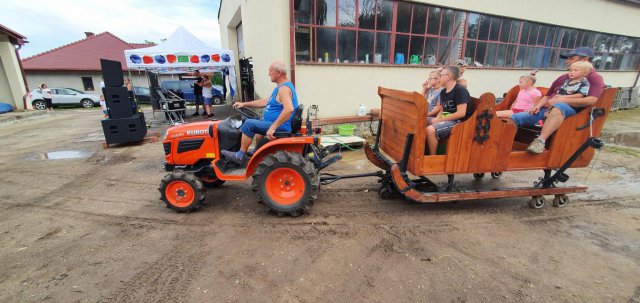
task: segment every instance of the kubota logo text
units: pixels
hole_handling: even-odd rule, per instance
[[[188,136],[195,135],[202,135],[208,133],[208,130],[204,129],[205,130],[192,130],[186,131],[186,133]]]

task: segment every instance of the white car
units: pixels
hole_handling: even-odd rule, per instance
[[[50,88],[53,94],[52,103],[54,105],[78,105],[85,108],[90,108],[99,105],[99,97],[96,95],[88,94],[81,91],[69,88]],[[27,99],[32,105],[34,109],[43,110],[47,107],[41,93],[41,89],[38,88],[30,92]]]

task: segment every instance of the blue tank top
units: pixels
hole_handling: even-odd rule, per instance
[[[273,91],[271,95],[263,113],[263,120],[272,122],[276,121],[278,117],[284,108],[282,104],[275,100],[279,89],[282,86],[287,86],[292,92],[292,102],[294,110],[298,107],[298,101],[296,92],[294,87],[291,82],[285,82],[276,87]],[[291,132],[291,121],[293,117],[293,113],[290,118],[282,124],[279,128],[283,128]]]

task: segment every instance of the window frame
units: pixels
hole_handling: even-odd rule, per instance
[[[632,46],[630,51],[622,51],[621,40],[630,41],[631,45],[640,44],[640,37],[633,37],[574,28],[476,12],[418,2],[393,0],[324,0],[330,2],[335,2],[335,26],[317,24],[317,7],[319,0],[307,0],[313,10],[310,23],[299,23],[291,17],[291,25],[296,28],[303,27],[309,29],[311,33],[309,51],[309,61],[301,61],[294,57],[294,64],[351,64],[362,65],[363,60],[358,60],[361,56],[359,48],[359,34],[368,31],[373,37],[371,55],[375,56],[379,49],[379,34],[389,35],[388,49],[389,53],[378,63],[371,57],[367,65],[398,66],[411,66],[412,43],[421,41],[422,45],[415,48],[421,50],[419,66],[435,66],[452,63],[456,59],[461,58],[469,61],[466,53],[470,43],[475,43],[471,63],[477,62],[483,65],[474,67],[485,69],[514,69],[565,70],[559,55],[580,46],[586,46],[592,48],[597,57],[607,61],[597,70],[608,71],[636,72],[640,70],[640,47]],[[318,36],[317,32],[319,28],[334,29],[335,33],[334,59],[327,62],[318,63],[318,59],[324,56],[318,52]],[[345,30],[355,31],[354,51],[355,61],[347,63],[336,62],[336,58],[341,59],[339,33]],[[365,1],[373,1],[373,28],[360,28],[360,4]],[[355,5],[353,12],[354,26],[340,26],[341,6],[342,1],[352,1]],[[378,29],[379,8],[391,2],[391,30]],[[408,32],[397,31],[399,4],[410,6],[408,13]],[[417,9],[424,10],[424,33],[414,33],[414,19]],[[455,52],[451,49],[443,53],[440,45],[443,41],[450,41],[454,44],[459,44],[457,58],[448,58]],[[436,38],[437,44],[434,50],[435,64],[430,64],[426,56],[428,42],[432,42]],[[450,22],[449,35],[443,35],[443,20],[445,13],[451,11],[452,15]],[[471,15],[477,15],[478,25],[474,37],[469,36],[469,24]],[[396,50],[396,41],[401,36],[407,36],[406,48]],[[430,24],[435,22],[431,15],[437,9],[437,34],[430,33]],[[486,18],[488,26],[486,39],[480,37],[481,24]],[[395,64],[395,56],[398,52],[406,55],[402,64]],[[483,58],[478,58],[479,43],[484,43],[485,53]],[[596,46],[599,41],[604,46],[602,50]],[[295,44],[292,44],[292,56],[295,55]],[[497,57],[504,49],[504,58]],[[517,62],[522,55],[522,67]],[[463,20],[457,28],[459,16]],[[295,40],[295,31],[293,31],[291,39]],[[495,48],[496,52],[487,52],[491,48]],[[295,0],[290,0],[292,8]],[[495,25],[500,27],[495,33]],[[609,57],[612,61],[608,64]]]

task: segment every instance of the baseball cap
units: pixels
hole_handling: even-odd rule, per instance
[[[579,56],[592,58],[594,57],[594,53],[593,52],[590,48],[586,47],[578,47],[565,54],[560,54],[560,58],[565,59],[566,59],[573,56]]]
[[[461,59],[457,59],[454,63],[454,66],[467,66],[467,62],[465,60]]]

